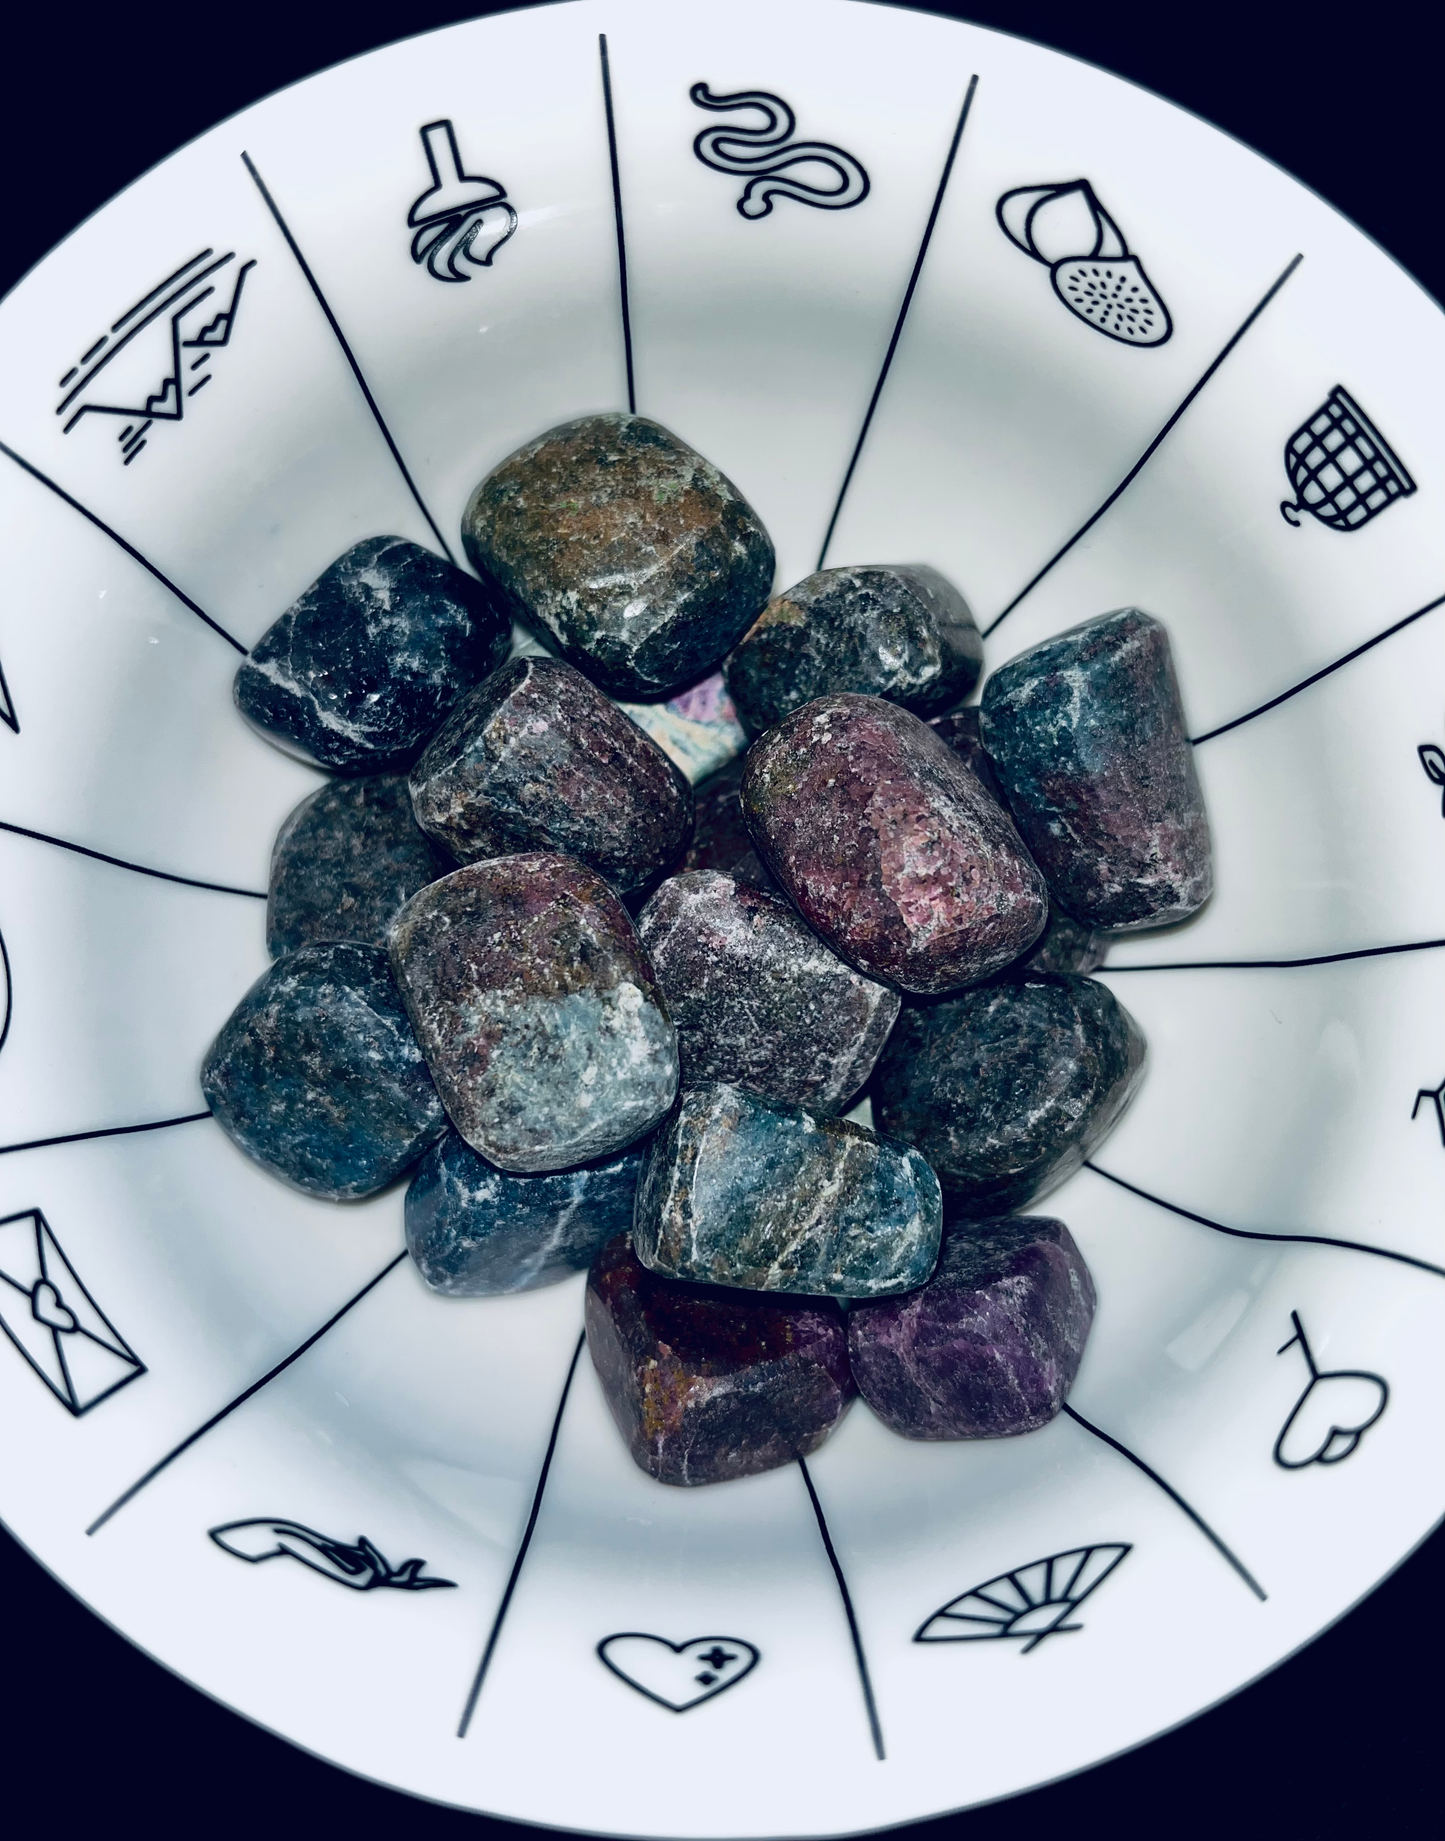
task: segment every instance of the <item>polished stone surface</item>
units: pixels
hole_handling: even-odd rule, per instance
[[[643,886],[678,864],[692,828],[692,791],[683,773],[657,745],[577,670],[562,660],[537,656],[514,658],[474,690],[436,732],[410,774],[416,820],[456,858],[463,862],[546,849],[581,859],[622,893]]]
[[[611,695],[640,700],[659,698],[693,685],[719,663],[766,602],[774,573],[774,548],[756,514],[729,480],[679,438],[645,417],[613,412],[562,424],[524,445],[496,468],[474,491],[461,524],[467,553],[483,580],[496,584],[517,614]]]
[[[854,692],[888,698],[927,717],[968,696],[982,669],[983,643],[968,605],[953,584],[931,567],[876,565],[823,570],[774,597],[740,640],[725,666],[727,682],[744,727],[753,735],[772,727],[791,711],[829,692]]]
[[[972,704],[944,715],[929,718],[929,726],[934,729],[972,770],[992,796],[1001,803],[1006,803],[981,737],[979,704]]]
[[[730,872],[734,865],[752,850],[752,840],[744,820],[740,798],[745,759],[740,756],[699,784],[694,791],[695,812],[693,833],[686,850],[683,867],[689,870],[712,870]]]
[[[1088,927],[1118,931],[1151,928],[1186,919],[1207,901],[1213,885],[1210,833],[1183,713],[1166,629],[1139,609],[1122,609],[1081,624],[1034,647],[994,672],[982,697],[982,737],[1018,826],[1061,909]]]
[[[1146,1045],[1136,1022],[1103,984],[1086,977],[1028,974],[999,980],[940,1003],[905,1007],[880,1058],[871,1096],[879,1129],[918,1146],[938,1175],[951,1215],[986,1215],[1024,1206],[1069,1177],[1111,1130],[1143,1078]]]
[[[506,658],[511,642],[511,616],[497,592],[414,543],[395,537],[375,537],[356,544],[333,563],[263,634],[237,672],[233,694],[242,713],[284,751],[338,773],[373,773],[407,768],[453,704]]]
[[[643,1150],[635,1146],[604,1161],[561,1172],[521,1175],[501,1171],[476,1153],[452,1130],[424,1156],[406,1192],[405,1211],[406,1244],[422,1277],[432,1289],[450,1297],[489,1296],[542,1288],[587,1267],[603,1242],[630,1230]]]
[[[862,1298],[906,1290],[923,1283],[935,1265],[943,1210],[937,1180],[922,1156],[909,1146],[880,1136],[860,1125],[767,1101],[734,1085],[713,1083],[684,1089],[677,1107],[650,1147],[637,1197],[632,1244],[647,1267],[678,1279],[758,1290]]]
[[[845,1318],[836,1302],[826,1298],[781,1298],[678,1282],[645,1269],[623,1235],[607,1243],[594,1260],[586,1286],[586,1333],[589,1352],[610,1411],[637,1464],[662,1484],[694,1486],[731,1480],[783,1466],[815,1451],[839,1423],[855,1393],[847,1359]]]
[[[332,779],[300,803],[283,823],[272,850],[266,925],[268,950],[276,957],[310,941],[354,939],[385,949],[390,923],[412,894],[455,867],[455,861],[417,827],[404,775]]]
[[[558,1170],[610,1156],[648,1133],[670,1107],[679,1081],[676,1036],[649,963],[623,906],[601,877],[578,860],[551,853],[525,853],[469,865],[428,886],[406,905],[391,931],[391,960],[408,1012],[453,1124],[470,1146],[502,1169],[522,1174]]]
[[[751,746],[741,791],[744,814],[759,855],[802,915],[833,949],[864,973],[918,994],[947,992],[997,972],[1031,947],[1046,924],[1045,885],[1008,816],[949,745],[922,719],[883,699],[838,693],[796,710]]]
[[[638,916],[638,929],[677,1028],[683,1083],[717,1080],[740,1084],[765,1097],[827,1113],[839,1112],[868,1077],[901,1005],[895,991],[863,976],[831,952],[784,901],[718,871],[692,871],[665,880]]]
[[[363,1198],[387,1186],[422,1155],[447,1127],[445,1113],[413,1033],[383,950],[356,941],[306,944],[278,961],[246,993],[206,1054],[201,1071],[201,1090],[217,1121],[238,1146],[268,1170],[308,1193],[335,1201]]]
[[[925,1286],[905,1296],[858,1304],[849,1313],[849,1356],[855,1380],[866,1402],[890,1429],[908,1438],[930,1440],[1009,1437],[1038,1429],[1058,1414],[1075,1379],[1097,1303],[1091,1275],[1067,1226],[1055,1219],[1010,1217],[979,1220],[948,1230],[935,1273]]]

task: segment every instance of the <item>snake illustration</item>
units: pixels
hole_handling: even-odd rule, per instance
[[[713,170],[748,177],[736,208],[743,217],[754,221],[772,214],[774,198],[790,198],[819,209],[840,210],[860,204],[870,193],[869,174],[853,156],[833,144],[816,141],[790,141],[796,125],[793,110],[779,96],[759,90],[716,96],[706,83],[698,82],[688,91],[695,106],[716,112],[756,109],[764,119],[756,128],[734,124],[701,130],[692,144],[698,160]],[[831,190],[790,172],[790,168],[808,165],[826,167],[838,178]]]

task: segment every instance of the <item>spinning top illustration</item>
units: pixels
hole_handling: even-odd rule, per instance
[[[1298,527],[1302,511],[1331,528],[1347,532],[1359,528],[1399,498],[1410,496],[1417,490],[1415,482],[1388,444],[1343,386],[1335,386],[1325,403],[1292,434],[1284,450],[1284,463],[1296,499],[1283,501],[1279,509],[1288,523]]]
[[[1273,1450],[1274,1461],[1284,1469],[1304,1469],[1312,1464],[1331,1465],[1351,1456],[1365,1433],[1378,1421],[1388,1404],[1389,1388],[1383,1377],[1364,1371],[1321,1371],[1316,1364],[1298,1313],[1290,1312],[1295,1334],[1276,1352],[1282,1354],[1298,1343],[1311,1376],[1279,1435]]]
[[[510,239],[517,227],[517,216],[500,182],[485,176],[464,174],[453,123],[448,118],[424,125],[419,131],[433,182],[412,204],[406,223],[416,231],[411,244],[411,258],[442,282],[465,282],[472,277],[456,265],[462,260],[476,267],[489,267],[497,251]]]
[[[1002,195],[996,205],[997,220],[1008,239],[1027,255],[1049,267],[1055,294],[1074,315],[1117,342],[1142,346],[1162,345],[1173,333],[1169,313],[1138,260],[1130,252],[1118,225],[1103,207],[1086,179],[1055,184],[1017,188]]]

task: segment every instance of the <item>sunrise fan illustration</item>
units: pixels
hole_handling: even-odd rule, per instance
[[[1081,1630],[1082,1625],[1068,1621],[1131,1551],[1130,1543],[1103,1543],[1052,1555],[986,1581],[949,1602],[927,1619],[915,1634],[916,1643],[1011,1639],[1023,1643],[1021,1654],[1027,1655],[1048,1637]]]

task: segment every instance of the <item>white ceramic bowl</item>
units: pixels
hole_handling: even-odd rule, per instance
[[[875,1827],[1006,1794],[1133,1745],[1246,1683],[1339,1615],[1425,1534],[1442,1510],[1441,996],[1440,911],[1438,665],[1438,522],[1445,430],[1418,378],[1445,353],[1439,310],[1317,197],[1200,122],[1092,68],[979,29],[864,4],[581,0],[447,30],[344,65],[246,111],[156,169],[73,235],[0,306],[0,500],[10,590],[0,616],[1,896],[10,1024],[0,1049],[3,1518],[80,1595],[147,1650],[239,1711],[348,1768],[445,1802],[562,1826],[643,1835],[816,1835]],[[637,409],[674,428],[736,479],[777,540],[781,583],[828,561],[927,560],[958,580],[993,633],[991,665],[1081,617],[1136,602],[1169,624],[1217,842],[1218,895],[1189,928],[1116,947],[1106,978],[1148,1032],[1148,1082],[1097,1162],[1049,1200],[1085,1248],[1101,1304],[1068,1415],[1022,1440],[931,1446],[895,1439],[860,1404],[810,1466],[692,1493],[655,1486],[630,1463],[578,1348],[581,1279],[520,1299],[441,1301],[401,1259],[401,1192],[346,1209],[301,1199],[243,1159],[199,1112],[199,1056],[265,959],[260,902],[274,830],[316,778],[256,739],[229,699],[237,654],[344,547],[378,531],[449,544],[474,481],[529,435],[573,415],[627,404],[630,360]],[[1080,289],[1145,286],[1144,344],[1106,336],[1066,304]],[[773,98],[774,141],[693,142],[764,115],[699,107],[696,86]],[[1330,466],[1364,460],[1381,495],[1354,524]],[[618,197],[598,47],[607,34]],[[450,1588],[407,1591],[409,1558]]]

